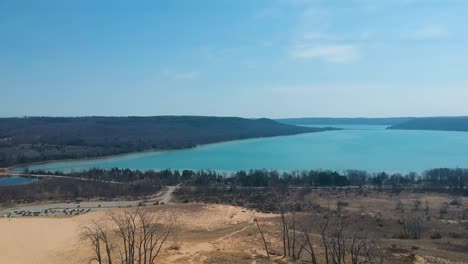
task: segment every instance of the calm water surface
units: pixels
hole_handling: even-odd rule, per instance
[[[302,126],[311,127],[331,127],[349,130],[380,130],[385,129],[390,126],[386,125],[341,125],[321,124],[315,124],[313,125],[304,125]]]
[[[229,171],[255,169],[298,170],[315,169],[328,169],[341,171],[348,169],[360,169],[375,172],[383,171],[392,172],[406,172],[413,171],[420,172],[430,168],[443,167],[468,167],[468,133],[458,132],[384,130],[385,126],[339,126],[346,130],[268,138],[236,141],[202,146],[194,149],[133,154],[111,158],[72,162],[59,162],[30,166],[29,169],[57,170],[61,171],[80,170],[91,168],[110,168],[114,167],[136,169],[211,169]]]
[[[15,176],[11,176],[9,177],[0,177],[0,186],[9,186],[13,185],[26,184],[31,183],[37,180],[36,178],[25,177]]]

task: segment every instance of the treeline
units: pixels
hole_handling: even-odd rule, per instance
[[[0,202],[3,203],[13,201],[17,201],[29,202],[45,200],[72,200],[78,198],[98,198],[133,197],[137,197],[151,195],[157,192],[161,189],[161,185],[157,182],[150,180],[140,180],[129,183],[120,183],[120,184],[95,181],[87,181],[76,179],[42,179],[29,184],[6,186],[0,186]]]
[[[293,118],[277,119],[277,121],[287,124],[298,125],[327,125],[331,126],[336,125],[394,125],[406,122],[415,119],[411,117],[404,117],[382,118],[319,118],[321,117],[315,118],[310,118],[304,117],[306,118]]]
[[[419,118],[408,120],[408,121],[392,125],[389,129],[394,129],[417,130],[429,130],[452,131],[468,131],[468,117],[432,117],[428,118]]]
[[[159,171],[149,170],[145,171],[113,168],[109,170],[99,169],[93,169],[85,171],[67,173],[68,176],[93,179],[103,181],[131,182],[145,180],[149,180],[160,185],[174,185],[182,183],[188,186],[227,186],[250,187],[282,187],[286,186],[299,187],[320,187],[361,186],[368,185],[380,188],[391,188],[394,192],[404,187],[417,187],[429,189],[437,189],[458,192],[467,192],[468,176],[468,169],[454,169],[442,168],[429,170],[421,174],[413,173],[403,174],[373,173],[357,170],[350,170],[343,172],[315,170],[303,171],[281,172],[273,170],[260,170],[240,171],[233,173],[220,172],[209,170],[163,170]],[[37,174],[51,174],[64,175],[60,172],[32,171],[26,171],[26,173]]]
[[[284,124],[268,119],[249,119],[233,117],[168,116],[157,116],[153,117],[78,117],[74,118],[52,117],[0,118],[0,166],[7,166],[39,161],[103,156],[147,150],[160,150],[190,148],[198,145],[233,140],[262,137],[266,137],[324,131],[325,129],[301,127]]]
[[[176,185],[185,180],[190,179],[187,174],[193,175],[194,171],[185,171],[181,173],[177,170],[162,170],[158,171],[150,170],[145,171],[115,168],[111,169],[99,169],[95,168],[84,171],[71,172],[67,173],[46,171],[42,170],[31,170],[25,169],[23,172],[27,174],[46,175],[62,175],[99,181],[103,181],[123,183],[129,183],[141,181],[151,181],[152,184],[156,184],[164,186]]]
[[[343,172],[311,170],[307,171],[280,172],[272,170],[260,170],[240,171],[233,173],[228,173],[206,170],[177,170],[145,171],[114,168],[109,170],[99,169],[67,173],[25,170],[25,173],[33,174],[66,175],[77,179],[43,179],[30,184],[7,186],[0,187],[0,202],[25,200],[23,201],[47,200],[74,199],[78,197],[87,198],[111,198],[124,196],[137,197],[151,195],[159,191],[161,187],[180,184],[188,188],[194,187],[198,189],[212,189],[217,192],[242,190],[238,188],[273,188],[284,189],[290,187],[314,188],[319,187],[361,187],[366,186],[386,191],[399,192],[405,189],[420,191],[428,191],[447,192],[468,195],[468,169],[433,169],[420,174],[413,173],[403,174],[371,173],[363,171],[351,170]],[[272,194],[266,191],[267,196]],[[259,195],[262,190],[257,190]]]

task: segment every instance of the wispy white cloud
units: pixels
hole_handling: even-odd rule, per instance
[[[349,63],[354,61],[359,58],[359,53],[358,49],[354,45],[334,44],[323,44],[325,45],[305,46],[301,45],[297,46],[290,50],[290,54],[293,58],[302,59],[321,59],[328,62],[335,63]]]
[[[355,42],[367,36],[354,36],[351,40],[347,32],[333,31],[336,18],[342,10],[337,10],[325,4],[326,1],[316,0],[282,0],[282,2],[298,6],[300,4],[300,8],[294,10],[299,13],[296,26],[293,30],[291,43],[288,49],[289,56],[296,59],[309,60],[319,60],[331,63],[350,63],[356,61],[360,56],[359,50]]]
[[[449,32],[447,28],[445,26],[437,25],[431,25],[419,29],[417,30],[412,34],[413,38],[420,39],[436,39],[443,38],[449,36]]]

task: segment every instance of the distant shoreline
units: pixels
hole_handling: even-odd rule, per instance
[[[152,117],[49,117],[11,118],[0,118],[0,126],[7,128],[0,135],[0,140],[8,143],[9,148],[0,148],[0,157],[9,157],[0,162],[2,166],[7,167],[11,170],[20,166],[62,160],[85,160],[91,158],[110,157],[137,152],[191,148],[200,145],[243,139],[289,135],[293,135],[312,132],[320,132],[332,129],[310,128],[283,124],[267,118],[253,119],[234,117],[165,116],[154,116]]]
[[[273,138],[281,137],[294,136],[306,134],[319,133],[339,130],[341,129],[330,129],[321,131],[300,133],[296,134],[282,135],[271,136],[267,137],[256,137],[250,138],[229,140],[198,145],[191,147],[175,149],[152,149],[141,151],[135,152],[131,152],[109,155],[93,157],[88,157],[72,159],[59,159],[33,162],[15,165],[3,168],[6,174],[17,168],[30,166],[33,165],[37,165],[53,163],[64,162],[69,162],[73,163],[85,161],[98,160],[103,160],[115,158],[132,155],[143,155],[152,153],[163,152],[168,152],[186,150],[190,150],[208,146],[213,145],[229,143],[234,142],[239,142],[251,140],[257,140]]]

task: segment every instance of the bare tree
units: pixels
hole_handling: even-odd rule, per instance
[[[109,236],[105,226],[101,222],[94,221],[88,226],[83,226],[81,229],[81,234],[83,239],[88,240],[91,244],[94,255],[90,260],[90,262],[96,261],[100,264],[104,263],[113,264],[112,257],[112,252],[114,247],[112,242]]]
[[[94,222],[90,225],[82,228],[83,237],[91,243],[94,255],[90,262],[96,261],[100,264],[104,263],[113,264],[114,251],[118,249],[118,258],[122,264],[154,264],[156,258],[160,253],[170,234],[173,234],[175,220],[172,217],[166,218],[150,213],[144,209],[138,208],[131,210],[122,210],[115,212],[110,212],[107,219],[98,222]],[[103,224],[108,222],[108,226]]]
[[[297,213],[293,212],[291,214],[291,219],[290,228],[288,231],[288,237],[290,236],[289,234],[291,231],[291,239],[287,239],[290,240],[290,257],[291,257],[295,260],[299,258],[299,257],[296,253],[297,235],[296,237],[296,214]]]
[[[321,220],[317,219],[311,214],[304,223],[300,224],[302,233],[306,242],[304,249],[310,256],[310,261],[314,264],[320,263],[317,259],[317,251],[313,248],[319,245],[314,245],[312,237],[314,233],[314,226],[318,227],[324,258],[324,263],[331,264],[343,264],[349,261],[353,264],[381,264],[383,261],[383,251],[378,240],[371,238],[368,232],[358,231],[347,231],[351,229],[350,225],[346,225],[340,215],[334,216],[328,213]],[[351,227],[354,229],[357,227]]]
[[[287,248],[289,248],[287,241],[288,233],[288,229],[286,219],[285,213],[286,215],[286,210],[284,205],[280,205],[281,223],[282,238],[283,250],[283,256],[285,257],[288,255]]]
[[[324,243],[328,243],[328,247],[332,258],[332,263],[335,264],[341,264],[345,263],[346,251],[346,239],[344,231],[344,228],[341,222],[341,218],[339,218],[332,233],[328,235],[328,240]]]
[[[121,260],[123,264],[132,264],[136,263],[153,264],[156,258],[159,254],[168,237],[173,231],[174,225],[171,221],[164,226],[163,219],[152,214],[147,211],[140,208],[132,210],[124,210],[116,214],[114,213],[110,215],[112,222],[116,224],[117,228],[116,232],[123,246],[123,251],[120,252]]]
[[[282,215],[282,230],[284,231],[283,236],[283,241],[287,242],[282,245],[287,247],[282,250],[288,254],[284,255],[294,260],[300,259],[301,254],[304,249],[306,245],[306,238],[298,232],[300,225],[296,214],[294,211],[286,215]]]
[[[403,215],[402,221],[403,233],[403,237],[409,239],[420,239],[421,237],[422,229],[422,225],[423,221],[421,216],[414,214],[408,214],[404,216]]]
[[[313,232],[313,226],[315,225],[315,221],[313,216],[311,214],[304,223],[300,224],[301,231],[304,237],[304,242],[303,250],[307,252],[310,256],[312,264],[318,264],[316,254],[314,248],[315,246],[312,238]]]
[[[264,233],[261,228],[259,222],[258,218],[256,217],[254,213],[251,213],[251,217],[256,225],[256,226],[258,230],[261,235],[263,242],[265,250],[266,253],[268,258],[270,258],[270,254],[269,252],[267,242]]]
[[[359,258],[362,254],[366,246],[364,242],[366,240],[357,233],[353,233],[349,241],[349,252],[351,259],[351,263],[354,264],[358,264],[359,262]]]
[[[288,257],[294,260],[298,260],[307,244],[307,239],[299,234],[298,235],[298,230],[301,226],[298,222],[296,212],[292,211],[288,213],[288,206],[284,203],[280,203],[278,207],[281,217],[280,228],[283,247],[283,257]]]
[[[351,262],[353,264],[369,263],[370,264],[383,264],[383,252],[380,245],[379,241],[375,239],[370,238],[369,233],[365,232],[358,231],[350,234],[347,240],[347,250],[350,256]]]
[[[330,263],[329,258],[329,254],[328,237],[327,230],[330,220],[330,218],[328,214],[324,216],[324,220],[323,223],[319,224],[320,229],[320,233],[322,241],[322,244],[324,248],[324,252],[326,263],[327,264],[329,264]]]
[[[383,250],[379,239],[368,239],[366,245],[364,253],[365,253],[365,258],[363,263],[374,264],[382,264],[384,261],[384,250]]]

